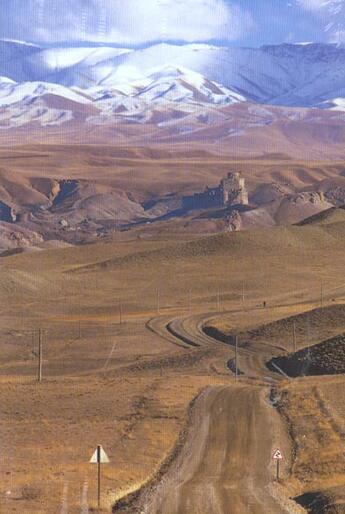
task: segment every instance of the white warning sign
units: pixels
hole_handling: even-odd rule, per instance
[[[276,449],[274,453],[273,454],[273,460],[283,460],[283,456],[281,451],[280,449]]]
[[[106,453],[101,445],[99,445],[92,456],[90,460],[90,463],[101,463],[101,464],[110,462],[108,457]]]

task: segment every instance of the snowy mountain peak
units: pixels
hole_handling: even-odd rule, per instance
[[[345,49],[336,45],[315,43],[268,45],[258,48],[221,47],[205,44],[158,44],[136,50],[123,48],[86,46],[71,48],[43,48],[23,42],[0,41],[0,106],[14,111],[5,114],[6,120],[14,116],[16,124],[21,117],[26,121],[25,109],[29,109],[39,120],[42,111],[48,120],[49,110],[54,103],[54,119],[74,110],[71,101],[107,118],[119,114],[143,120],[151,119],[150,112],[174,104],[173,108],[188,112],[196,111],[200,106],[215,105],[227,105],[240,102],[246,102],[294,107],[312,107],[336,110],[344,110],[345,86]]]
[[[12,80],[7,77],[0,76],[0,85],[1,83],[5,84],[3,83],[10,84],[15,84],[15,81]]]
[[[209,80],[201,74],[180,66],[175,67],[170,65],[149,70],[147,77],[130,82],[118,83],[113,86],[94,87],[87,90],[87,94],[91,96],[95,101],[102,102],[113,102],[117,107],[118,101],[124,102],[122,97],[131,98],[145,102],[146,104],[167,102],[184,103],[230,104],[246,100],[243,96],[213,81]]]
[[[25,41],[7,38],[0,38],[0,45],[2,42],[19,46],[28,47],[40,48],[40,46],[36,44]]]
[[[301,59],[312,59],[316,65],[326,58],[337,59],[344,58],[345,54],[345,50],[340,46],[336,44],[327,44],[311,42],[307,43],[284,43],[280,45],[265,45],[261,47],[261,50],[268,54],[282,58],[289,57]]]
[[[169,65],[153,71],[148,75],[148,84],[135,95],[141,97],[148,101],[161,101],[166,100],[178,102],[192,102],[220,104],[233,103],[241,101],[246,101],[244,97],[217,83],[209,80],[199,73],[180,66],[176,67]]]
[[[73,101],[82,104],[84,104],[91,102],[85,95],[79,94],[69,88],[55,84],[35,82],[29,82],[20,84],[7,80],[2,81],[0,77],[0,106],[7,106],[22,103],[31,104],[36,99],[48,95],[52,95]]]

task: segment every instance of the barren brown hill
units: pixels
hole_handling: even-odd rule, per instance
[[[152,477],[176,445],[178,437],[186,428],[188,406],[203,388],[216,385],[235,387],[232,376],[226,365],[233,354],[231,349],[216,342],[211,347],[189,349],[147,330],[144,325],[154,316],[163,321],[183,315],[229,311],[225,321],[231,328],[242,332],[319,305],[321,278],[325,303],[341,302],[345,297],[345,286],[339,278],[343,275],[345,225],[338,220],[333,224],[310,224],[304,226],[256,230],[181,242],[161,239],[157,241],[120,241],[10,256],[0,259],[1,330],[1,422],[3,465],[0,470],[2,484],[0,502],[2,511],[47,514],[58,512],[67,505],[70,513],[79,513],[82,507],[95,508],[96,489],[95,470],[88,462],[95,445],[102,442],[112,462],[104,471],[102,500],[106,513],[119,497],[137,488]],[[326,484],[325,472],[318,469],[310,482],[301,485],[304,458],[308,464],[316,457],[310,446],[300,454],[297,468],[284,468],[284,493],[294,497]],[[306,403],[304,419],[298,407],[309,389],[309,383],[296,384],[289,393],[292,403],[287,415],[295,424],[298,438],[311,429],[307,415],[319,415],[318,403]],[[35,381],[37,366],[37,328],[44,329],[44,382],[40,386]],[[335,413],[332,384],[327,384],[328,389],[317,388],[325,395],[326,408]],[[330,423],[321,415],[319,429],[337,440]],[[342,483],[343,476],[339,470],[335,479],[328,477],[327,490]],[[323,332],[334,330],[334,318],[324,315]],[[291,345],[291,336],[278,327],[274,334],[286,339],[278,343]],[[34,455],[40,455],[40,466],[33,466]],[[327,445],[323,444],[322,455],[326,455]],[[120,325],[120,300],[123,321]]]
[[[167,231],[174,237],[219,233],[232,229],[231,215],[225,211],[181,212],[181,197],[203,189],[207,186],[216,186],[229,171],[242,171],[249,192],[250,208],[236,215],[235,229],[247,229],[295,223],[345,201],[344,162],[316,161],[297,161],[280,154],[264,155],[239,159],[216,154],[216,150],[186,148],[152,147],[132,147],[85,145],[48,145],[16,146],[9,149],[0,148],[0,220],[11,225],[12,239],[0,237],[2,251],[32,246],[23,236],[23,231],[29,231],[37,241],[43,239],[45,244],[52,240],[70,244],[78,244],[97,240],[101,237],[112,237],[120,230],[127,230],[123,237],[164,238]]]
[[[197,108],[176,116],[176,105],[170,111],[165,108],[153,113],[145,122],[120,116],[96,122],[84,122],[85,116],[92,115],[89,107],[81,105],[73,108],[75,115],[65,125],[40,127],[38,123],[0,131],[0,145],[10,147],[14,145],[46,143],[63,145],[70,144],[116,145],[125,149],[129,146],[152,147],[164,152],[173,144],[177,152],[184,153],[191,149],[197,153],[202,149],[214,154],[239,157],[260,155],[264,153],[283,153],[296,158],[312,160],[317,159],[339,160],[345,157],[343,147],[345,139],[344,117],[342,112],[314,109],[284,108],[241,103],[228,106],[208,106],[201,110]],[[49,101],[55,106],[56,100],[50,97]]]
[[[176,147],[173,152],[170,147],[152,148],[84,145],[47,145],[16,146],[9,149],[0,148],[0,165],[3,170],[11,173],[16,172],[28,177],[91,179],[110,182],[121,188],[131,186],[134,191],[144,191],[151,187],[149,192],[163,194],[172,190],[174,186],[176,190],[200,187],[206,183],[210,185],[216,184],[230,168],[242,171],[249,182],[255,184],[266,182],[290,183],[296,187],[301,187],[314,184],[318,181],[340,176],[345,170],[345,162],[331,162],[326,160],[296,161],[269,154],[261,155],[257,152],[257,159],[236,158],[217,153],[217,147],[207,153],[204,149],[194,150],[187,146]]]

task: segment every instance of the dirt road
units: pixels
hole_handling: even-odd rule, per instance
[[[247,348],[239,350],[242,367],[252,380],[245,379],[227,386],[210,387],[201,394],[194,407],[187,437],[179,454],[157,485],[143,491],[137,504],[139,512],[150,514],[275,514],[290,512],[272,496],[276,468],[271,458],[275,448],[279,447],[288,454],[288,440],[282,419],[268,401],[270,389],[269,384],[279,379],[279,375],[269,372],[264,366],[265,354],[272,355],[270,348]],[[179,343],[195,352],[206,346],[222,344],[202,332],[202,325],[208,315],[169,319],[161,317],[150,321],[149,328],[175,344]],[[119,512],[134,512],[130,509]],[[233,353],[233,349],[229,348],[229,354]]]
[[[211,387],[200,398],[195,410],[192,429],[181,453],[171,469],[150,498],[146,499],[145,512],[152,514],[238,514],[250,513],[255,514],[278,514],[286,512],[271,496],[269,486],[274,478],[274,467],[271,460],[276,434],[275,425],[280,423],[279,416],[266,401],[261,388],[244,386],[234,387]]]

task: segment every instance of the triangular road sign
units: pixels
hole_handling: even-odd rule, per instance
[[[99,445],[92,456],[90,460],[90,463],[108,463],[110,462],[108,457],[106,453],[101,445]]]
[[[275,450],[275,451],[273,455],[273,459],[276,460],[282,460],[283,458],[282,451],[281,453],[280,449],[279,449]]]

